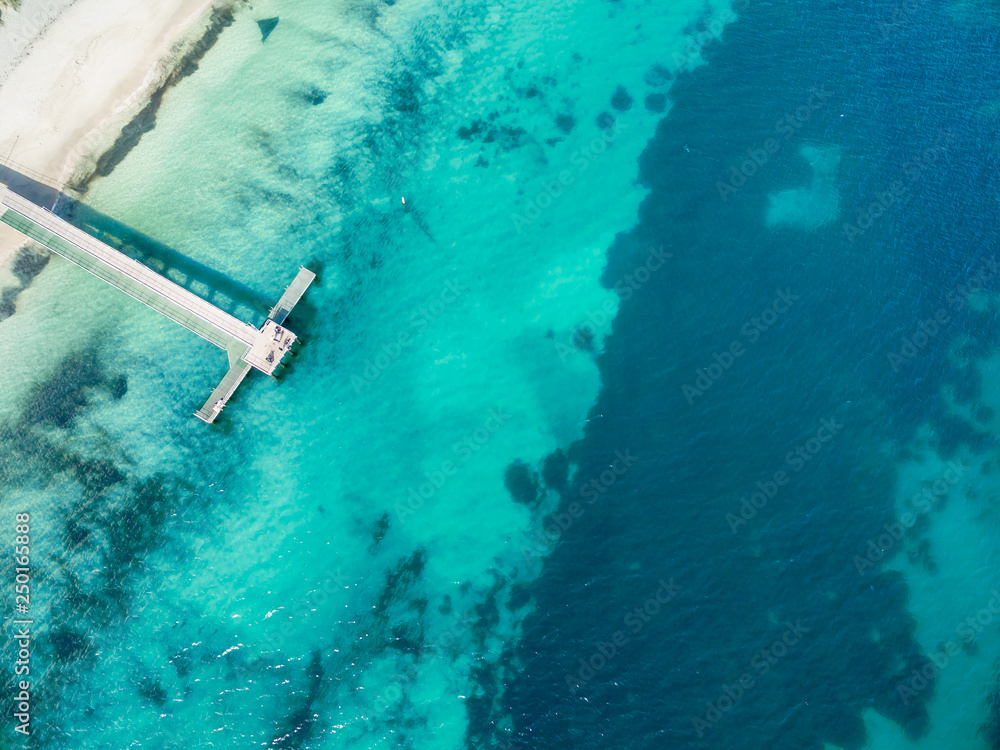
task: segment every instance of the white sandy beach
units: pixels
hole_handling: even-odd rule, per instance
[[[172,65],[205,33],[213,6],[227,4],[218,0],[24,0],[17,12],[4,8],[0,28],[0,160],[6,159],[40,173],[62,184],[89,164],[114,142],[123,127],[138,113],[170,73]],[[23,238],[5,226],[0,229],[0,266],[9,259]]]

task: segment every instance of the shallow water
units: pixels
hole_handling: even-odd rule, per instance
[[[276,743],[305,747],[456,746],[504,741],[514,731],[508,719],[477,741],[478,719],[498,711],[525,615],[533,605],[517,590],[537,576],[549,545],[525,545],[574,468],[562,452],[582,435],[601,383],[595,362],[618,305],[618,295],[600,283],[613,237],[633,225],[646,188],[635,183],[638,158],[666,109],[673,61],[695,68],[708,37],[685,49],[707,22],[717,34],[736,16],[698,2],[664,11],[639,3],[472,6],[275,2],[244,11],[188,79],[169,92],[151,131],[110,176],[96,182],[86,196],[90,226],[113,233],[123,225],[204,267],[217,270],[264,300],[275,300],[301,263],[320,271],[320,280],[288,324],[308,342],[278,383],[251,377],[212,430],[189,417],[225,370],[223,354],[56,259],[18,299],[18,313],[5,321],[4,360],[26,345],[35,350],[28,376],[3,391],[7,511],[30,506],[39,543],[34,559],[40,603],[36,664],[46,671],[34,726],[38,746],[125,747],[213,747]],[[281,18],[264,43],[255,20]],[[259,304],[240,309],[260,323]]]
[[[690,4],[376,5],[274,0],[243,11],[192,75],[167,94],[155,128],[86,198],[97,231],[135,230],[130,253],[158,252],[224,275],[208,284],[256,323],[303,263],[321,275],[288,324],[308,342],[278,383],[252,376],[211,430],[190,417],[226,369],[223,354],[55,258],[17,298],[17,313],[1,322],[0,358],[20,362],[23,375],[0,390],[3,510],[33,513],[38,681],[33,743],[39,747],[465,747],[988,748],[996,745],[995,671],[1000,645],[993,609],[997,428],[995,217],[996,27],[983,9],[880,5]],[[256,21],[280,18],[265,42]]]

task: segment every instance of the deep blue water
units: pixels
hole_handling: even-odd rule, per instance
[[[662,243],[674,255],[670,265],[624,302],[599,362],[604,384],[584,441],[573,449],[581,467],[564,507],[625,448],[637,457],[634,465],[565,530],[540,579],[526,592],[538,600],[519,653],[526,667],[508,693],[518,746],[553,748],[783,748],[862,747],[867,739],[860,712],[871,706],[917,739],[928,730],[931,689],[904,703],[896,685],[927,657],[915,640],[907,583],[898,572],[883,570],[893,552],[859,577],[851,557],[895,517],[895,460],[920,423],[932,424],[943,456],[963,447],[988,454],[997,450],[996,436],[947,412],[939,392],[952,386],[960,402],[975,404],[983,384],[974,367],[957,365],[946,353],[957,340],[971,358],[997,345],[997,315],[951,304],[948,297],[996,253],[996,120],[981,113],[998,89],[997,26],[958,22],[939,4],[748,2],[705,68],[680,78],[671,93],[675,106],[641,159],[641,179],[651,188],[638,225],[609,248],[608,285],[634,268],[645,247]],[[808,142],[839,148],[840,219],[815,231],[763,226],[768,194],[810,180],[798,147]],[[772,135],[779,118],[803,104],[814,85],[834,93],[733,196],[722,202],[715,185]],[[906,184],[909,199],[887,210],[851,242],[843,226],[897,179]],[[690,405],[682,389],[735,340],[746,346],[730,368]],[[782,468],[789,479],[735,534],[724,517]],[[740,333],[743,325],[768,307],[781,289],[800,297],[753,343]],[[889,357],[942,307],[950,320],[896,370]],[[653,597],[664,578],[682,589],[646,623],[624,618]],[[826,418],[844,427],[802,464],[785,456],[817,433]],[[807,631],[766,669],[751,662],[799,621]],[[629,638],[609,659],[609,646],[618,630]],[[744,673],[755,680],[746,691],[735,688]]]

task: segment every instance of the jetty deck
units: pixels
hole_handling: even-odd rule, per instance
[[[302,267],[260,329],[233,316],[135,260],[95,238],[56,215],[0,185],[0,221],[186,328],[229,354],[230,370],[195,415],[206,422],[213,422],[252,367],[271,377],[298,338],[281,325],[316,277],[311,271]]]
[[[277,303],[271,310],[268,316],[269,320],[273,320],[276,324],[281,325],[315,279],[315,275],[307,269],[302,268]]]

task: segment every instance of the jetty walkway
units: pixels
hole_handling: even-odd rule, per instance
[[[227,352],[231,368],[195,416],[208,423],[213,422],[252,367],[271,377],[298,338],[281,325],[316,277],[303,266],[271,312],[263,327],[259,329],[233,316],[128,256],[100,241],[51,212],[9,190],[6,185],[0,184],[0,221],[122,291]]]

